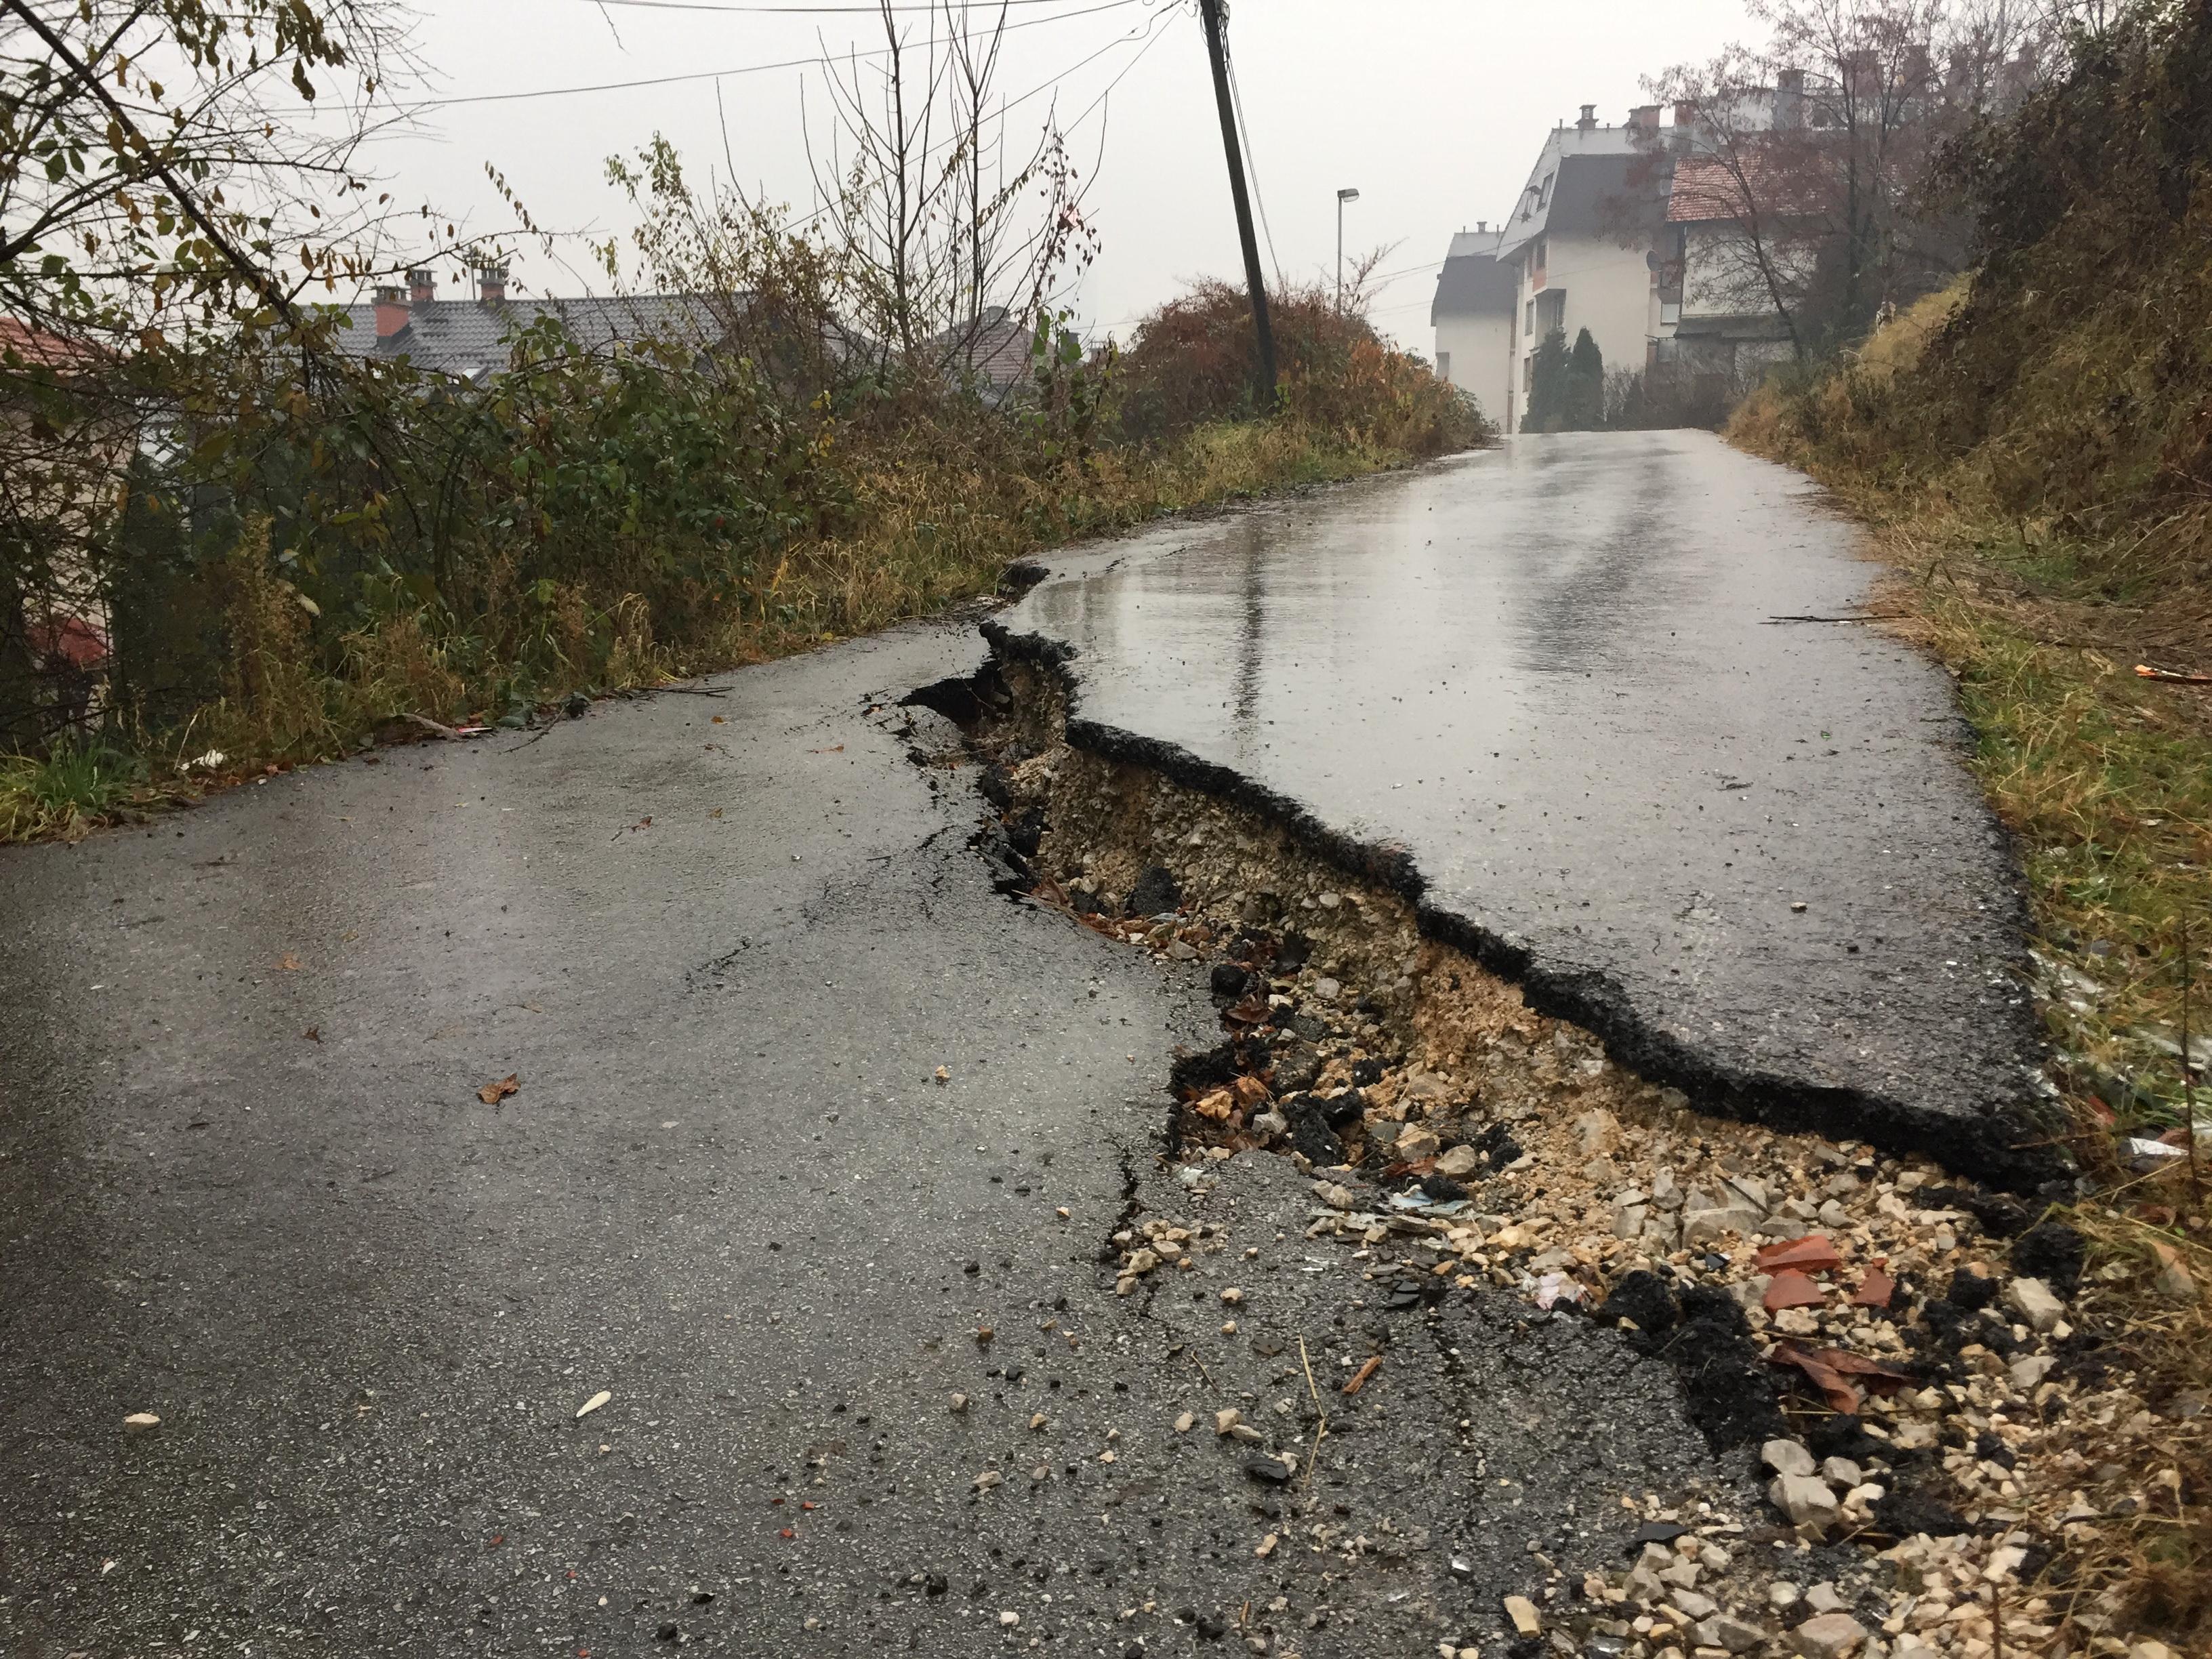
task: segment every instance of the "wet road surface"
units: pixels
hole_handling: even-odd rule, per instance
[[[951,731],[881,704],[981,660],[971,630],[913,628],[713,682],[723,693],[606,704],[539,738],[425,746],[282,777],[144,827],[0,858],[0,1654],[649,1655],[686,1643],[718,1653],[1432,1653],[1447,1638],[1498,1651],[1501,1595],[1540,1592],[1540,1547],[1569,1575],[1622,1561],[1623,1491],[1751,1490],[1744,1456],[1713,1466],[1667,1372],[1579,1319],[1455,1292],[1433,1310],[1383,1311],[1347,1253],[1302,1239],[1313,1198],[1285,1163],[1247,1154],[1198,1197],[1158,1164],[1172,1047],[1212,1036],[1203,991],[1054,915],[1002,898],[964,842],[978,815],[967,774],[908,758]],[[1274,1449],[1310,1449],[1301,1339],[1326,1386],[1376,1352],[1386,1364],[1357,1401],[1331,1399],[1330,1435],[1308,1486],[1261,1482],[1207,1422],[1237,1405]],[[1121,1300],[1097,1253],[1121,1217],[1152,1213],[1227,1230],[1194,1273]],[[1243,1289],[1241,1329],[1224,1334],[1219,1289]],[[477,1088],[513,1073],[520,1091],[489,1104]]]
[[[1964,765],[1966,736],[1942,671],[1876,628],[1841,621],[1863,605],[1875,570],[1806,481],[1698,432],[1520,438],[1501,449],[1197,525],[1182,522],[1066,558],[994,629],[1006,647],[1061,658],[1076,706],[1075,740],[1267,805],[1322,839],[1409,859],[1427,906],[1424,924],[1529,986],[1539,1006],[1598,1031],[1625,1065],[1721,1109],[1932,1152],[1976,1173],[2031,1177],[2049,1155],[2014,1148],[2044,1138],[2024,1115],[2036,1038],[2023,989],[2023,912],[2007,842]]]

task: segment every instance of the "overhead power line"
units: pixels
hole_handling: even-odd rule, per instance
[[[823,59],[822,52],[806,58],[588,85],[501,93],[471,94],[420,100],[410,107],[424,109],[634,89],[817,65]],[[1146,3],[1148,0],[1103,0],[1102,3],[1008,23],[1004,33],[1062,21]],[[839,53],[841,59],[872,58],[889,55],[890,47],[877,47]]]
[[[1242,101],[1233,56],[1224,34],[1223,46],[1234,110],[1242,143],[1246,167],[1250,179],[1251,191],[1278,283],[1283,280],[1283,269],[1272,237],[1272,230],[1264,204],[1264,194],[1257,171],[1256,156]]]

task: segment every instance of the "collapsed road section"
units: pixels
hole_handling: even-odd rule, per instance
[[[2035,1073],[2039,1044],[2025,989],[2021,898],[2008,844],[1964,766],[1964,733],[1941,671],[1862,621],[1869,569],[1801,479],[1692,432],[1547,438],[1198,525],[1180,524],[1066,559],[985,630],[1002,659],[1048,669],[1067,701],[1073,744],[1255,810],[1340,867],[1368,872],[1404,904],[1421,939],[1449,943],[1521,989],[1531,1007],[1595,1033],[1613,1060],[1719,1113],[1936,1154],[1958,1170],[2026,1188],[2059,1172]]]
[[[1929,1155],[1703,1115],[1686,1092],[1622,1069],[1595,1039],[1427,928],[1395,866],[1284,815],[1073,741],[1064,676],[1032,658],[1003,657],[973,681],[927,688],[916,700],[966,717],[991,812],[976,842],[1006,890],[1206,983],[1222,1037],[1175,1063],[1161,1152],[1184,1203],[1151,1212],[1133,1199],[1103,1243],[1102,1280],[1140,1311],[1182,1302],[1223,1248],[1204,1215],[1218,1185],[1235,1192],[1256,1158],[1288,1159],[1310,1182],[1304,1224],[1242,1253],[1255,1274],[1303,1248],[1348,1250],[1373,1308],[1439,1313],[1521,1299],[1536,1331],[1585,1316],[1676,1373],[1683,1411],[1717,1458],[1720,1487],[1690,1506],[1623,1500],[1644,1517],[1629,1565],[1551,1570],[1540,1601],[1507,1600],[1518,1654],[1591,1652],[1631,1659],[1776,1651],[1898,1659],[2063,1650],[2124,1625],[2124,1518],[2154,1499],[2170,1415],[2148,1405],[2128,1345],[2126,1296],[2084,1277],[2086,1240],[2037,1205],[1946,1171]],[[1223,1333],[1237,1333],[1243,1291],[1218,1291]],[[1217,1436],[1258,1435],[1231,1409],[1211,1425]],[[1330,1380],[1357,1396],[1380,1359]],[[1330,1429],[1319,1395],[1306,1468]],[[1764,1501],[1730,1502],[1756,1472]],[[1295,1455],[1268,1478],[1296,1479]]]

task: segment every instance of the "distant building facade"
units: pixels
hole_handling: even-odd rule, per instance
[[[1547,136],[1521,197],[1506,222],[1499,254],[1516,272],[1516,331],[1508,429],[1516,429],[1532,386],[1534,356],[1547,332],[1560,329],[1570,342],[1588,328],[1610,368],[1644,366],[1651,341],[1662,333],[1645,193],[1635,188],[1638,172],[1648,166],[1638,146],[1640,111],[1627,125],[1608,126],[1597,123],[1592,106],[1583,106],[1577,123],[1557,126]]]
[[[1506,428],[1515,368],[1516,279],[1515,269],[1498,254],[1504,233],[1485,223],[1454,236],[1431,307],[1437,374],[1473,398],[1486,417]]]
[[[1661,375],[1722,375],[1738,386],[1790,349],[1781,316],[1722,276],[1736,229],[1687,111],[1664,125],[1659,106],[1638,106],[1620,125],[1601,125],[1589,105],[1548,133],[1518,200],[1499,228],[1455,235],[1440,275],[1431,317],[1439,373],[1471,392],[1507,432],[1517,430],[1527,409],[1537,349],[1553,329],[1571,343],[1587,328],[1611,373],[1626,370]],[[1753,118],[1773,120],[1771,106],[1763,105]]]

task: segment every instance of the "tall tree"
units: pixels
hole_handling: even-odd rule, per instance
[[[1563,330],[1553,328],[1540,342],[1530,359],[1530,382],[1522,430],[1527,433],[1554,432],[1563,429],[1566,420],[1570,350]]]
[[[1581,329],[1569,354],[1563,399],[1565,424],[1569,429],[1594,430],[1603,424],[1605,369],[1601,349],[1587,328]]]
[[[1674,191],[1687,283],[1712,301],[1777,317],[1798,355],[1864,333],[1885,305],[1906,302],[1955,272],[1966,255],[1963,223],[1933,206],[1923,189],[1934,156],[1983,113],[2021,93],[2052,39],[2047,14],[2002,0],[1751,0],[1750,13],[1769,30],[1764,46],[1732,45],[1707,63],[1679,64],[1645,82],[1651,95],[1675,108],[1675,127],[1651,134],[1643,172]]]

